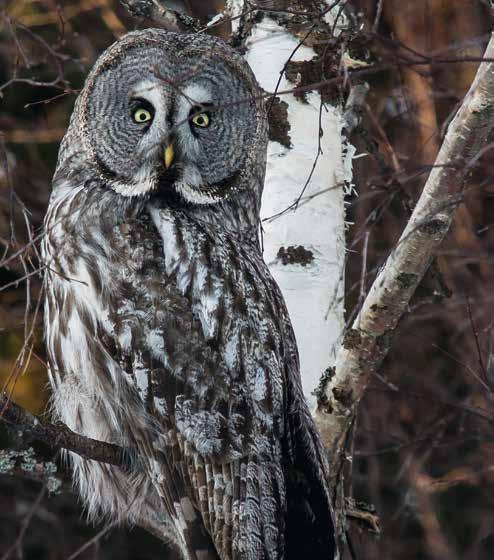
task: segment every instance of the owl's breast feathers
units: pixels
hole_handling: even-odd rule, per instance
[[[327,461],[301,391],[297,350],[284,301],[255,244],[188,213],[149,202],[132,207],[115,194],[94,187],[52,201],[46,222],[45,257],[47,268],[47,338],[57,409],[65,421],[82,433],[137,447],[150,478],[179,536],[180,545],[189,558],[196,558],[214,542],[219,558],[264,559],[296,558],[302,551],[316,559],[333,557],[334,547],[331,508],[326,481]],[[68,410],[63,405],[63,392],[74,383],[90,408]],[[100,434],[91,423],[91,410],[107,423],[107,432]]]

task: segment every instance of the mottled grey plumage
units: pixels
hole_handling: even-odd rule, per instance
[[[324,453],[301,391],[297,348],[283,299],[262,258],[258,241],[259,207],[264,177],[267,136],[266,114],[256,81],[243,58],[218,40],[204,35],[181,35],[155,30],[130,33],[107,50],[96,63],[79,98],[60,151],[45,227],[43,250],[46,269],[46,332],[55,414],[78,433],[136,450],[140,467],[133,475],[116,467],[73,457],[75,480],[90,516],[105,515],[142,526],[177,543],[185,558],[260,559],[296,558],[302,550],[312,558],[333,558],[333,529]],[[144,123],[134,121],[135,106],[144,107],[152,117]],[[207,110],[209,127],[193,125],[193,117]],[[164,148],[174,145],[174,164],[164,165]]]

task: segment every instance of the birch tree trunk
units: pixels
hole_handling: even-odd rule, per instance
[[[311,91],[302,96],[291,93],[282,94],[276,104],[276,137],[269,141],[267,169],[261,213],[262,217],[264,258],[283,293],[295,332],[299,349],[304,393],[311,405],[315,404],[314,392],[324,371],[333,364],[344,325],[344,275],[345,241],[344,191],[352,183],[351,163],[353,148],[347,144],[343,135],[343,109],[324,101],[320,92]],[[298,10],[295,2],[269,2],[269,7],[282,12],[266,12],[261,20],[253,23],[245,40],[245,56],[263,89],[269,92],[284,92],[297,88],[297,81],[289,81],[290,65],[300,69],[319,57],[311,46],[316,27],[325,24],[328,34],[337,17],[341,18],[337,6],[330,9],[330,3],[320,2],[321,21],[313,21],[308,17],[302,30],[293,27],[291,17],[282,10]],[[245,12],[250,2],[231,2],[230,14],[234,18]],[[234,32],[238,32],[240,19],[234,19]]]

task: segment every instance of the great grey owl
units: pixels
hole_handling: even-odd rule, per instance
[[[243,57],[216,38],[149,29],[128,34],[102,54],[87,79],[61,145],[45,227],[43,254],[46,277],[45,325],[55,415],[78,433],[127,448],[133,460],[129,469],[72,456],[75,482],[89,514],[141,525],[163,538],[173,540],[185,559],[233,559],[334,558],[334,540],[326,457],[301,390],[297,348],[284,301],[262,258],[259,242],[259,207],[265,172],[267,124],[263,95]]]

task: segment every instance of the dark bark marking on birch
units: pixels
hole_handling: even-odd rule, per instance
[[[334,387],[332,390],[335,400],[342,404],[345,408],[351,408],[354,402],[353,393],[352,389],[348,388]]]
[[[275,141],[288,148],[292,147],[291,139],[289,132],[291,127],[288,118],[288,104],[280,99],[279,97],[273,97],[267,100],[268,111],[269,137],[269,141]]]
[[[449,229],[449,224],[444,222],[443,220],[437,219],[431,219],[422,225],[420,229],[425,234],[433,236],[436,235],[442,235]]]
[[[327,394],[327,386],[331,381],[335,374],[334,367],[328,367],[324,372],[321,377],[319,383],[317,387],[312,393],[316,398],[317,402],[317,406],[319,407],[329,414],[333,413],[333,409],[329,401]]]
[[[388,310],[388,306],[386,305],[382,305],[374,304],[370,306],[371,311],[376,312],[384,313]]]
[[[295,264],[299,264],[305,267],[307,265],[314,261],[314,256],[313,252],[307,249],[301,245],[297,246],[288,246],[286,249],[284,246],[280,247],[280,248],[277,254],[277,259],[279,259],[283,265]]]
[[[362,340],[361,334],[358,330],[354,329],[350,329],[345,336],[343,342],[343,347],[347,349],[353,349],[357,347],[361,344]]]
[[[402,272],[397,276],[396,280],[399,285],[401,289],[407,289],[412,287],[416,285],[418,279],[418,275],[414,273],[410,273]]]
[[[311,84],[319,84],[331,77],[337,76],[338,67],[332,57],[327,57],[324,61],[317,56],[309,61],[292,61],[288,63],[285,73],[287,79],[297,87],[302,89],[302,91],[295,91],[294,96],[303,103],[308,103],[307,98]],[[328,84],[313,88],[321,93],[321,98],[324,103],[329,103],[334,102],[339,98],[340,92],[338,86],[334,84],[328,83]]]

